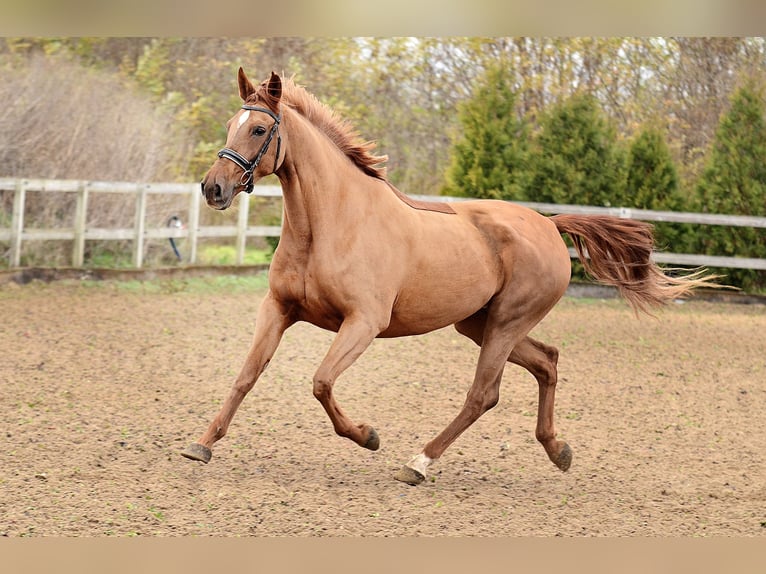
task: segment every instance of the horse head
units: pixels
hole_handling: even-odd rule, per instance
[[[282,90],[282,83],[280,77],[274,73],[256,89],[240,67],[238,73],[239,94],[243,101],[242,107],[227,123],[227,134],[226,147],[218,152],[218,158],[201,182],[202,192],[209,206],[215,209],[224,210],[230,206],[235,196],[241,191],[251,192],[255,183],[263,177],[277,171],[284,156],[282,137],[279,128],[282,119],[280,105]]]

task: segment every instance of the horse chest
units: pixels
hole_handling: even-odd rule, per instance
[[[270,288],[273,295],[279,300],[291,308],[296,320],[308,322],[325,329],[337,331],[346,314],[346,302],[341,289],[333,288],[332,283],[321,279],[304,269],[283,273],[272,273],[270,280]]]

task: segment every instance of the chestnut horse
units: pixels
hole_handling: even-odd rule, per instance
[[[612,217],[561,215],[549,218],[529,209],[502,201],[476,200],[452,204],[417,202],[398,192],[388,181],[380,164],[387,158],[371,154],[375,144],[362,142],[351,126],[304,89],[274,73],[256,89],[240,67],[237,86],[244,105],[229,121],[226,145],[202,182],[202,192],[210,208],[226,210],[239,191],[251,191],[256,180],[275,173],[283,190],[283,227],[269,272],[269,289],[258,311],[253,343],[227,399],[203,435],[181,454],[191,459],[209,463],[212,445],[225,435],[237,408],[268,365],[286,328],[301,320],[338,333],[313,378],[313,393],[327,412],[337,434],[373,451],[379,448],[379,436],[370,424],[353,422],[333,397],[334,382],[377,337],[399,337],[425,333],[451,325],[481,347],[473,383],[457,416],[394,476],[414,486],[424,480],[428,468],[469,426],[497,403],[504,366],[509,361],[527,369],[540,384],[536,436],[552,462],[564,472],[570,467],[573,452],[566,443],[557,439],[554,424],[554,398],[557,380],[557,349],[527,336],[564,295],[571,277],[570,255],[561,234],[569,234],[587,271],[598,280],[616,287],[636,311],[646,311],[689,293],[693,288],[712,284],[698,272],[684,277],[669,277],[650,260],[654,240],[650,224]]]

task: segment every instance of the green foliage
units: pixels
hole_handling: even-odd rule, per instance
[[[624,168],[625,156],[618,148],[614,129],[600,112],[596,99],[588,95],[575,95],[549,110],[541,119],[541,130],[536,140],[531,162],[533,171],[528,196],[530,200],[550,203],[604,206],[618,206],[625,204]]]
[[[459,108],[460,132],[453,145],[452,162],[448,172],[444,194],[449,195],[512,200],[523,200],[526,183],[526,168],[528,152],[528,140],[526,124],[518,118],[516,110],[516,96],[511,87],[511,73],[501,64],[489,70],[483,82],[479,84],[472,98]]]
[[[766,104],[763,88],[750,83],[737,90],[732,99],[730,109],[721,118],[714,142],[697,189],[701,209],[710,213],[766,216]],[[740,227],[710,226],[697,235],[695,245],[698,252],[717,255],[766,258],[766,232],[762,229]],[[726,270],[729,281],[747,290],[766,288],[766,274],[760,270]]]
[[[203,294],[220,295],[223,291],[230,294],[251,292],[258,293],[265,292],[268,288],[268,272],[259,272],[252,275],[228,275],[193,277],[185,277],[181,279],[170,279],[164,278],[144,280],[109,281],[100,281],[84,280],[78,281],[78,285],[81,289],[96,290],[115,290],[121,292],[126,292],[144,294],[171,294],[175,295],[184,294]]]
[[[618,147],[614,129],[601,112],[596,99],[588,94],[577,94],[546,110],[540,120],[540,129],[534,142],[530,160],[531,176],[527,196],[528,200],[546,203],[604,206],[625,206],[625,153]],[[587,277],[580,262],[573,262],[573,276],[583,279]]]
[[[168,47],[165,41],[158,39],[154,39],[148,45],[144,46],[143,54],[138,60],[134,76],[139,85],[152,94],[159,97],[165,93],[166,89],[165,85],[169,66],[169,52]]]
[[[239,65],[249,66],[243,59],[254,56],[263,44],[263,40],[230,40],[187,38],[156,38],[147,41],[137,59],[132,77],[145,91],[152,94],[165,114],[174,118],[177,124],[185,127],[191,133],[186,178],[197,180],[201,178],[215,159],[215,152],[224,146],[226,134],[224,124],[240,105],[236,83],[236,70]]]
[[[129,268],[133,266],[131,245],[125,241],[90,241],[86,243],[86,266],[96,268]]]
[[[626,200],[630,206],[642,209],[659,210],[670,210],[680,207],[681,199],[678,193],[678,176],[667,145],[661,132],[653,128],[644,128],[633,140],[628,151],[626,189]]]
[[[208,245],[201,249],[198,255],[198,263],[202,265],[234,265],[236,262],[236,247],[229,245]],[[256,265],[269,263],[272,255],[272,250],[267,250],[250,248],[245,250],[243,265]]]
[[[661,131],[653,127],[645,127],[631,142],[627,155],[625,205],[641,209],[667,211],[683,211],[689,207],[681,195],[677,171],[666,142]],[[659,249],[672,252],[684,252],[687,248],[689,229],[685,224],[659,223],[655,225],[655,238]]]

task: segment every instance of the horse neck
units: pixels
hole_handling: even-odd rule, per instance
[[[370,187],[386,184],[363,173],[321,132],[297,112],[290,110],[285,116],[283,123],[288,143],[283,163],[277,172],[283,191],[284,211],[283,234],[290,234],[308,241],[315,241],[318,237],[337,236],[337,233],[321,233],[322,229],[330,230],[359,224],[360,215],[371,208],[371,202],[376,201],[375,208],[383,207],[376,202],[386,202],[395,195],[371,193]]]

